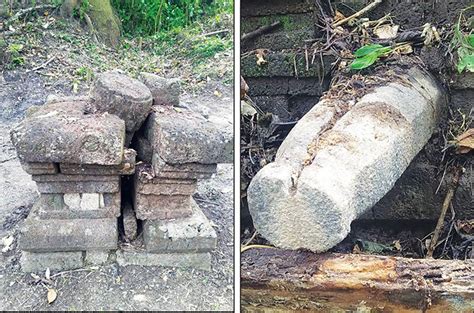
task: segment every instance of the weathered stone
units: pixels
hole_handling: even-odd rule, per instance
[[[288,105],[289,103],[289,96],[256,96],[251,98],[255,103],[263,112],[270,113],[277,115],[280,120],[284,121],[289,121],[291,118],[291,114],[290,114]]]
[[[110,177],[114,177],[113,181],[108,180],[106,181],[51,181],[37,182],[37,188],[40,193],[107,193],[115,193],[119,192],[120,188],[120,180],[119,176],[107,176]],[[71,175],[74,176],[79,176],[77,175]]]
[[[151,163],[152,161],[153,150],[149,141],[145,138],[141,136],[138,136],[136,146],[138,159],[142,161],[147,163]]]
[[[336,120],[336,108],[331,99],[323,100],[301,119],[280,146],[274,162],[264,167],[253,179],[247,191],[249,207],[257,231],[273,244],[279,247],[293,249],[304,248],[318,252],[327,250],[343,240],[349,232],[351,222],[375,205],[391,188],[408,166],[410,162],[423,147],[436,129],[440,108],[446,106],[444,92],[430,75],[414,66],[403,74],[405,83],[394,82],[376,88],[364,96],[340,119]]]
[[[165,253],[161,254],[149,253],[145,251],[127,251],[119,250],[117,253],[117,263],[121,266],[135,265],[140,266],[159,266],[168,267],[189,268],[193,268],[206,271],[211,271],[211,257],[210,253]]]
[[[79,175],[133,175],[135,171],[136,158],[136,154],[135,150],[131,149],[125,149],[123,158],[122,162],[118,165],[107,166],[105,165],[78,164],[60,164],[59,166],[62,174]]]
[[[278,0],[274,0],[270,1],[267,0],[263,1],[249,1],[245,3],[242,7],[241,14],[243,17],[250,16],[261,16],[274,15],[280,14],[280,15],[292,13],[301,13],[310,12],[314,9],[314,5],[304,0],[296,0],[292,1]]]
[[[216,173],[217,164],[212,164],[190,163],[174,164],[170,164],[164,161],[156,152],[153,156],[153,169],[156,176],[159,177],[162,173],[167,172],[173,173],[175,172],[179,172],[193,174],[191,173],[202,174],[207,174],[211,175]]]
[[[77,193],[75,194],[42,194],[33,207],[33,211],[36,211],[38,215],[41,219],[56,219],[60,220],[65,219],[90,219],[111,218],[120,216],[120,206],[121,198],[120,193],[108,194],[99,194],[99,207],[95,209],[85,207],[85,203],[81,209],[81,194]]]
[[[69,96],[61,95],[51,94],[47,96],[47,98],[45,104],[62,103],[76,103],[80,102],[82,105],[89,106],[91,101],[90,97],[86,96]]]
[[[23,162],[21,165],[24,171],[31,175],[53,174],[59,173],[58,172],[58,168],[57,164],[53,163],[36,163]]]
[[[143,194],[164,195],[193,195],[195,192],[197,187],[197,183],[195,180],[191,180],[195,183],[189,184],[181,183],[182,180],[174,180],[168,179],[163,182],[159,181],[155,183],[156,182],[151,181],[147,183],[142,182],[136,178],[135,181],[135,192]]]
[[[197,163],[208,164],[232,162],[233,139],[231,134],[216,126],[216,124],[210,122],[199,114],[192,111],[183,109],[180,113],[168,106],[153,106],[157,112],[151,114],[147,124],[146,135],[152,146],[155,154],[158,154],[163,161],[170,164],[189,163]]]
[[[77,209],[75,210],[80,209],[81,205],[81,194],[77,193],[68,193],[63,195],[64,205],[68,207],[68,208],[72,210]],[[41,196],[43,197],[48,196],[54,197],[59,195],[51,194],[45,194]]]
[[[139,129],[141,125],[148,115],[152,105],[152,96],[149,89],[142,83],[125,75],[113,71],[109,71],[98,75],[91,92],[91,96],[94,101],[94,111],[102,113],[105,112],[116,115],[125,121],[126,129],[127,133],[132,134]]]
[[[25,251],[38,252],[74,251],[97,250],[111,250],[117,248],[118,235],[116,218],[100,219],[78,219],[70,220],[40,219],[36,212],[31,212],[24,224],[21,230],[20,243],[20,248]]]
[[[153,97],[153,105],[179,105],[180,85],[180,80],[175,78],[169,79],[164,78],[153,74],[142,72],[140,75],[140,79],[150,90]]]
[[[164,179],[153,176],[153,172],[149,164],[142,163],[137,168],[137,174],[134,178],[134,182],[135,192],[143,194],[166,195],[190,195],[194,194],[198,182],[194,179]]]
[[[188,180],[207,179],[212,177],[213,173],[198,172],[194,172],[172,171],[165,171],[167,172],[159,171],[161,172],[156,172],[156,177],[162,179],[186,180]]]
[[[98,210],[100,207],[100,203],[99,205],[100,199],[100,194],[98,193],[83,193],[81,196],[80,209],[85,210]]]
[[[11,139],[16,149],[19,158],[24,162],[51,163],[69,163],[109,165],[120,164],[122,160],[125,131],[124,122],[117,117],[109,114],[96,115],[92,114],[84,115],[85,108],[79,104],[71,103],[52,103],[39,108],[28,114],[26,118],[11,130]]]
[[[135,193],[134,196],[134,207],[137,218],[141,220],[154,219],[171,219],[187,217],[192,214],[192,210],[190,206],[191,196],[183,195],[159,195]]]
[[[143,232],[145,246],[147,251],[153,253],[197,252],[207,252],[216,248],[217,242],[217,238],[216,233],[211,224],[194,200],[191,201],[192,215],[186,218],[168,221],[152,220],[144,221]]]
[[[137,219],[134,211],[131,204],[126,202],[123,206],[122,214],[123,218],[124,235],[124,239],[128,242],[130,242],[136,239],[138,231]]]
[[[85,265],[103,265],[107,263],[108,263],[110,251],[106,250],[89,250],[85,252],[85,256],[84,261]]]
[[[106,182],[108,181],[113,182],[117,180],[118,176],[102,175],[75,175],[59,174],[54,175],[32,175],[32,179],[36,182],[89,182],[87,181],[96,182]]]
[[[83,259],[82,252],[47,252],[39,253],[23,251],[20,260],[21,268],[23,272],[40,272],[44,273],[47,268],[53,271],[60,271],[71,270],[83,267],[84,264]]]
[[[304,52],[297,53],[291,52],[273,52],[267,54],[264,58],[268,62],[261,66],[257,65],[255,56],[251,55],[241,60],[241,68],[242,76],[247,80],[248,77],[313,77],[322,78],[330,72],[332,62],[334,62],[334,57],[330,56],[324,56],[322,64],[320,58],[316,58],[314,63],[307,65],[306,58]]]

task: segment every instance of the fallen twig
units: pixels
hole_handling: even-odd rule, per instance
[[[230,32],[230,30],[226,29],[222,29],[224,30],[220,30],[207,33],[199,35],[202,37],[213,36],[213,35],[226,34]]]
[[[426,257],[428,258],[432,258],[435,247],[436,248],[437,244],[443,225],[446,213],[450,205],[459,181],[462,171],[458,166],[455,170],[453,180],[444,200],[438,221],[431,239],[430,244],[427,250]]]
[[[334,28],[342,25],[349,21],[362,15],[372,10],[381,3],[382,3],[383,0],[375,0],[375,1],[371,3],[359,11],[350,16],[343,19],[333,24],[333,26]]]
[[[244,247],[249,245],[253,240],[256,236],[257,232],[256,229],[253,234],[243,245]]]
[[[99,269],[95,267],[91,267],[89,268],[83,268],[72,270],[71,270],[60,272],[50,276],[50,278],[55,278],[53,277],[61,276],[61,275],[75,272],[88,271],[93,271]]]
[[[241,42],[244,42],[250,39],[254,38],[263,34],[271,31],[280,25],[281,24],[280,20],[269,25],[263,26],[253,31],[243,35],[241,38]]]
[[[58,7],[56,5],[52,5],[46,4],[44,5],[39,5],[24,9],[19,10],[17,13],[7,20],[7,23],[4,24],[10,24],[17,20],[23,16],[37,10],[50,9]]]
[[[84,15],[84,17],[91,33],[92,37],[96,44],[100,43],[99,42],[97,35],[97,33],[93,25],[92,21],[86,12]]]
[[[55,55],[42,64],[30,70],[25,71],[27,72],[27,73],[36,71],[45,67],[50,63],[56,58],[56,55]]]
[[[263,245],[259,245],[255,244],[257,245],[250,245],[243,247],[241,247],[241,253],[242,253],[250,249],[257,248],[261,248],[276,249],[276,248],[272,246]]]

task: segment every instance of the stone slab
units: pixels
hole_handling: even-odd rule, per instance
[[[109,261],[109,255],[112,251],[104,250],[89,250],[85,252],[84,263],[86,265],[103,265],[108,263]]]
[[[176,164],[169,163],[165,161],[156,153],[153,156],[153,168],[155,175],[159,176],[162,172],[178,172],[195,173],[212,174],[216,173],[217,164],[188,163]]]
[[[173,219],[187,217],[192,214],[192,210],[190,206],[191,196],[183,195],[159,195],[135,193],[134,196],[134,208],[136,213],[136,217],[141,220],[156,219]]]
[[[134,189],[136,193],[160,195],[192,195],[196,191],[197,185],[197,179],[164,179],[153,176],[153,172],[150,165],[143,163],[138,166],[137,171],[137,175],[134,176]]]
[[[36,212],[31,212],[21,229],[20,246],[22,250],[33,252],[46,252],[100,250],[112,250],[117,248],[118,234],[116,218],[98,219],[78,219],[70,220],[40,219]]]
[[[99,194],[98,208],[86,207],[84,202],[81,209],[81,194],[41,194],[40,197],[34,205],[33,210],[37,212],[38,216],[42,219],[55,219],[59,220],[68,219],[88,219],[111,218],[120,216],[120,211],[121,197],[120,193],[109,194],[110,193]]]
[[[26,162],[49,163],[66,163],[112,165],[121,163],[123,154],[123,146],[125,138],[125,123],[115,115],[105,114],[85,114],[86,108],[79,103],[61,103],[49,104],[29,111],[25,119],[11,129],[11,139],[21,161]]]
[[[59,164],[59,167],[62,174],[73,175],[95,175],[99,176],[104,175],[133,175],[135,171],[136,158],[136,154],[135,150],[131,149],[124,149],[124,156],[122,162],[118,165],[107,166],[101,165],[75,164]]]
[[[154,153],[159,155],[163,161],[170,164],[193,163],[211,164],[233,162],[233,134],[214,123],[208,120],[198,113],[187,109],[182,109],[178,112],[171,107],[167,106],[154,106],[154,112],[149,117],[145,133],[146,137],[150,142],[153,148]]]
[[[191,203],[192,209],[192,214],[190,217],[168,221],[154,220],[148,220],[143,223],[143,233],[145,246],[147,251],[153,253],[198,252],[209,252],[216,248],[217,242],[217,235],[210,222],[193,199]]]
[[[32,179],[36,182],[115,182],[119,179],[119,175],[109,176],[111,175],[76,175],[58,174],[53,175],[32,175]]]
[[[53,174],[57,174],[58,172],[58,165],[55,163],[42,163],[22,162],[21,165],[24,171],[31,175]]]
[[[139,78],[150,90],[153,97],[153,105],[179,105],[180,85],[180,80],[175,78],[167,79],[163,77],[149,73],[141,72]]]
[[[73,252],[47,252],[39,253],[23,251],[20,258],[20,262],[21,268],[23,272],[39,272],[44,273],[48,267],[52,271],[63,271],[76,269],[80,268],[84,266],[83,258],[83,254],[81,251]]]
[[[118,176],[114,178],[114,181],[55,181],[37,182],[37,188],[40,193],[116,193],[120,191],[120,179]]]
[[[139,129],[143,122],[149,114],[152,104],[152,96],[150,91],[144,84],[137,80],[129,77],[116,71],[109,71],[98,75],[91,91],[91,97],[94,102],[94,112],[99,113],[107,112],[115,115],[125,121],[126,132],[132,134]]]
[[[211,271],[211,257],[210,253],[162,253],[164,254],[149,253],[145,251],[127,251],[119,250],[117,253],[117,263],[121,266],[127,266],[131,265],[142,266],[158,266],[167,267],[190,268],[207,271]]]

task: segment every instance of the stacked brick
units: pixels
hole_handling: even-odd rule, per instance
[[[21,263],[24,271],[62,270],[78,268],[88,264],[101,264],[115,259],[124,265],[131,264],[177,266],[192,266],[206,269],[210,267],[210,251],[216,247],[216,234],[209,221],[192,198],[198,179],[210,178],[216,169],[216,163],[231,161],[232,151],[232,135],[222,131],[196,112],[172,107],[179,104],[179,83],[175,80],[168,80],[149,74],[142,74],[143,83],[113,70],[99,75],[88,97],[50,97],[45,105],[30,108],[25,119],[12,130],[11,137],[24,170],[32,176],[40,194],[21,230],[20,245],[22,252]],[[137,237],[144,239],[145,249],[122,251],[119,239],[134,243]],[[125,177],[132,175],[133,188],[124,188]],[[143,235],[138,234],[137,218],[143,221]],[[123,235],[119,236],[119,224],[123,225]],[[145,162],[136,163],[136,157]]]
[[[242,0],[242,34],[248,34],[260,28],[276,23],[280,23],[278,27],[257,37],[242,42],[241,74],[245,79],[249,87],[249,95],[258,107],[264,111],[276,115],[283,121],[298,120],[315,105],[324,91],[329,87],[331,63],[335,60],[331,56],[313,52],[318,50],[318,40],[325,35],[316,24],[320,10],[314,1],[299,0],[289,1],[282,0],[266,1],[260,1]],[[257,52],[263,55],[265,62],[257,62]]]
[[[217,237],[211,224],[192,197],[196,190],[198,179],[209,179],[216,171],[217,163],[232,162],[232,145],[231,134],[226,134],[199,114],[188,109],[172,107],[179,104],[179,98],[173,97],[163,91],[160,86],[171,86],[170,83],[149,74],[143,79],[154,95],[154,105],[142,132],[136,139],[139,160],[144,160],[138,165],[134,178],[133,205],[137,219],[143,221],[143,240],[148,262],[161,265],[169,260],[187,260],[200,268],[208,269],[210,265],[210,251],[216,247]],[[140,265],[142,258],[132,257],[137,255],[137,251],[129,252],[125,251],[119,257]]]

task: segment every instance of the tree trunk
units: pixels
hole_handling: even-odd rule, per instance
[[[113,9],[109,0],[89,0],[89,8],[87,12],[86,21],[90,29],[94,36],[97,35],[101,41],[113,47],[117,46],[119,44],[121,29],[121,24]],[[81,5],[81,0],[65,0],[61,8],[61,14],[66,17],[71,17],[74,9]]]
[[[325,253],[317,254],[307,252],[272,249],[254,249],[246,251],[242,254],[241,279],[241,295],[243,308],[247,311],[259,311],[286,309],[328,312],[350,311],[365,312],[419,312],[428,310],[430,312],[471,312],[474,305],[473,273],[474,262],[468,261],[400,258],[370,255]]]

